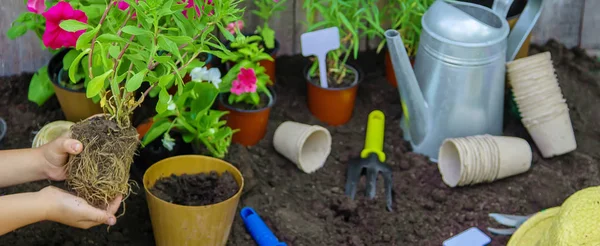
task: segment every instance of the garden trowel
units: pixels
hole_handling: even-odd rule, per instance
[[[328,28],[302,34],[301,37],[301,41],[302,53],[304,57],[313,55],[317,56],[319,68],[320,82],[322,88],[328,88],[326,58],[327,53],[332,50],[338,49],[340,45],[339,31],[337,27]]]
[[[361,153],[359,158],[350,160],[347,172],[347,178],[345,188],[345,193],[353,199],[356,193],[357,185],[361,177],[363,170],[366,170],[367,185],[366,192],[367,196],[372,199],[376,193],[376,184],[378,173],[381,172],[384,179],[384,183],[386,196],[387,210],[392,212],[392,170],[390,166],[385,163],[386,156],[383,150],[384,137],[385,117],[382,111],[374,110],[369,114],[368,119],[366,133],[365,146]]]

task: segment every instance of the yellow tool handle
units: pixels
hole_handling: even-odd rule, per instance
[[[382,111],[378,110],[374,110],[369,114],[368,118],[365,143],[365,148],[362,150],[361,155],[362,158],[367,158],[371,153],[375,153],[378,157],[380,162],[385,162],[386,157],[383,151],[384,136],[385,116]]]

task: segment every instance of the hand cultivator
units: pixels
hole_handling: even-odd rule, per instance
[[[385,117],[381,111],[375,110],[370,113],[368,117],[365,146],[359,158],[351,160],[348,167],[347,175],[347,179],[345,187],[345,193],[353,199],[356,193],[357,184],[360,179],[363,170],[366,170],[367,182],[366,194],[370,199],[374,198],[378,173],[381,172],[384,178],[387,208],[388,211],[392,211],[392,170],[390,166],[384,163],[386,158],[383,148]]]

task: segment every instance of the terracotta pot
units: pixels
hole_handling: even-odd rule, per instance
[[[385,55],[385,59],[384,61],[386,73],[386,78],[389,84],[393,86],[393,87],[397,87],[397,83],[396,79],[395,74],[391,60],[391,58],[388,50],[386,50]],[[410,57],[410,62],[413,67],[414,67],[415,57]]]
[[[354,108],[355,102],[359,81],[361,74],[353,67],[349,65],[345,65],[351,70],[355,72],[357,76],[354,81],[349,87],[341,88],[323,88],[310,82],[310,76],[308,73],[308,67],[305,68],[304,72],[307,85],[307,92],[308,108],[313,115],[320,120],[332,126],[343,125],[351,119]]]
[[[95,114],[102,113],[103,111],[99,104],[94,103],[92,99],[86,97],[86,92],[82,82],[78,88],[69,88],[62,85],[59,82],[64,74],[68,73],[62,69],[63,65],[62,59],[70,49],[64,49],[52,57],[48,65],[48,71],[56,96],[67,121],[77,122]]]
[[[141,140],[149,130],[154,122],[153,118],[152,117],[139,124],[136,128],[136,129],[139,135],[139,139]]]
[[[207,53],[207,58],[204,66],[208,69],[212,68],[215,64],[215,62],[216,58],[211,54]],[[175,95],[176,92],[177,94],[177,86],[174,84],[168,91],[169,94],[171,95]],[[185,84],[191,81],[191,77],[188,72],[182,79],[184,83]]]
[[[182,155],[161,160],[148,168],[143,177],[143,182],[151,220],[156,245],[226,245],[230,234],[231,229],[244,185],[244,179],[240,171],[228,162],[212,157],[197,155]],[[163,200],[157,197],[149,191],[158,179],[172,175],[207,173],[215,170],[219,175],[226,171],[232,174],[240,189],[231,198],[215,204],[200,206],[187,206],[174,204]]]
[[[254,110],[248,110],[238,109],[226,104],[227,96],[229,94],[223,94],[219,95],[219,102],[218,109],[224,111],[229,111],[229,113],[222,118],[227,121],[227,125],[234,130],[238,129],[240,130],[232,135],[232,142],[247,146],[251,146],[256,144],[265,136],[269,119],[270,112],[276,100],[276,95],[274,90],[270,89],[272,97],[269,103],[265,108]]]

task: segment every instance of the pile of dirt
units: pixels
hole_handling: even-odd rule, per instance
[[[600,104],[600,64],[580,50],[569,50],[554,41],[542,47],[532,46],[531,54],[550,50],[563,93],[567,100],[578,144],[576,151],[558,157],[547,159],[542,158],[526,130],[512,115],[506,113],[504,135],[526,138],[534,149],[532,168],[527,173],[488,184],[449,189],[442,181],[437,167],[424,156],[411,152],[408,143],[403,140],[399,122],[401,115],[398,91],[384,80],[383,55],[366,53],[359,56],[363,62],[358,63],[365,73],[359,90],[353,117],[347,124],[337,127],[326,126],[312,116],[306,106],[306,84],[301,70],[306,64],[306,59],[299,56],[278,58],[276,91],[278,100],[271,112],[267,135],[258,145],[251,147],[232,145],[226,159],[240,169],[246,182],[239,206],[252,206],[280,240],[292,245],[440,245],[446,239],[471,227],[477,227],[492,237],[492,245],[505,245],[508,240],[507,236],[493,236],[486,231],[486,227],[501,227],[488,217],[488,213],[529,214],[561,204],[564,199],[579,189],[600,184],[600,114],[596,106]],[[136,189],[126,202],[127,212],[108,233],[104,225],[87,230],[76,229],[50,222],[37,223],[0,237],[0,245],[153,245],[152,229],[143,190]],[[378,179],[376,199],[370,200],[364,196],[364,178],[354,201],[344,195],[345,176],[348,160],[358,156],[364,144],[364,135],[368,113],[376,109],[383,111],[386,116],[384,150],[387,155],[387,163],[393,168],[393,212],[386,211],[382,176]],[[63,118],[54,98],[41,109],[25,100],[30,74],[19,77],[0,78],[0,117],[6,118],[10,129],[2,149],[30,147],[32,132],[47,122]],[[331,154],[323,168],[312,174],[303,173],[292,163],[276,152],[272,145],[273,134],[278,125],[287,120],[323,125],[331,132],[333,140]],[[234,222],[228,245],[255,245],[238,214]],[[38,190],[50,183],[44,181],[0,189],[0,195]]]

